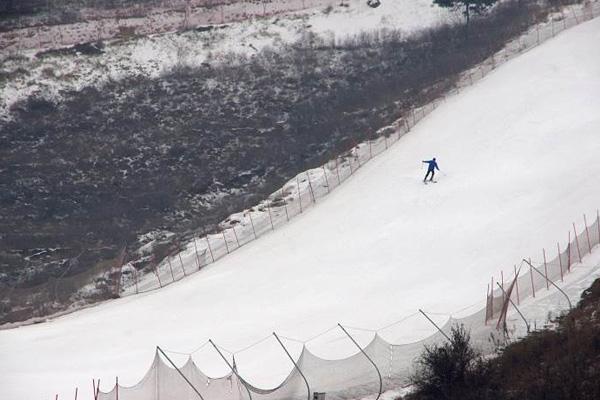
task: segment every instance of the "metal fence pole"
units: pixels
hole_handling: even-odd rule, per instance
[[[525,323],[527,328],[527,333],[531,332],[530,331],[530,326],[528,322],[524,316],[519,309],[510,298],[509,296],[508,299],[508,300],[513,306]],[[496,283],[505,296],[506,296],[506,294],[503,287],[499,284],[501,283],[496,282]]]
[[[436,329],[450,342],[452,342],[449,336],[444,332],[441,329],[432,319],[420,309],[418,310]],[[492,291],[492,299],[493,297],[493,289]]]
[[[249,390],[245,381],[238,373],[236,369],[234,367],[227,359],[218,348],[211,339],[209,339],[209,343],[214,347],[217,352],[225,362],[231,370],[233,374],[237,377],[247,390],[250,400],[252,400],[252,396],[250,390]]]
[[[375,363],[366,353],[362,348],[346,330],[342,325],[338,323],[338,325],[342,330],[350,339],[357,347],[361,352],[370,362],[374,367],[375,368],[379,378],[379,391],[377,396],[375,400],[379,400],[380,397],[382,393],[383,385],[382,376],[379,370],[379,369]]]
[[[157,347],[157,351],[159,351],[175,369],[178,373],[194,391],[198,396],[201,400],[204,400],[203,396],[200,393],[197,389],[181,371],[172,361],[163,351],[158,345]]]
[[[274,331],[273,334],[276,339],[283,349],[288,357],[290,359],[294,366],[302,377],[307,387],[307,393],[308,391],[307,400],[310,400],[311,396],[311,392],[309,384],[307,379],[300,368],[299,367],[296,362],[290,354],[278,336]]]
[[[569,309],[572,309],[572,304],[567,294],[558,286],[551,280],[546,277],[550,283],[562,293],[565,297],[566,298],[569,305]],[[533,266],[531,262],[524,259],[522,260],[527,263],[530,267],[530,268],[534,270],[541,275],[544,276],[537,268]]]

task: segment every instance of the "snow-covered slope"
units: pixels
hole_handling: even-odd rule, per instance
[[[75,385],[89,399],[92,377],[101,378],[105,389],[117,374],[122,385],[135,384],[150,365],[156,344],[175,350],[190,350],[210,337],[227,349],[240,349],[276,331],[283,335],[305,339],[339,322],[374,329],[420,309],[447,314],[473,304],[483,307],[485,286],[490,276],[564,237],[571,221],[583,212],[594,213],[600,202],[600,54],[596,51],[600,36],[600,18],[574,28],[506,64],[474,86],[445,102],[389,150],[362,167],[350,180],[301,217],[224,258],[203,271],[159,291],[118,300],[41,324],[0,332],[0,397],[4,399],[40,399],[59,393],[61,398],[71,398]],[[289,361],[277,346],[264,343],[254,352],[236,356],[240,370],[255,384],[270,387],[289,372]],[[427,335],[430,331],[414,317],[382,335],[393,342],[403,342]],[[196,363],[210,375],[223,375],[227,368],[207,346],[195,356]],[[421,160],[436,156],[444,173],[436,185],[422,185]],[[309,347],[324,357],[338,357],[356,352],[351,346],[332,346],[333,339]],[[289,343],[296,355],[300,346]]]
[[[52,98],[59,98],[61,90],[76,90],[89,85],[96,86],[104,83],[109,79],[117,80],[130,76],[142,76],[157,77],[178,65],[197,66],[204,62],[213,63],[227,62],[225,55],[231,53],[251,55],[266,47],[276,47],[294,42],[311,33],[317,37],[328,42],[342,40],[350,36],[381,29],[396,29],[407,35],[442,23],[456,21],[456,15],[449,11],[432,5],[431,0],[399,0],[389,1],[375,9],[368,7],[365,0],[350,0],[341,7],[337,1],[333,7],[326,0],[322,6],[298,12],[259,19],[252,19],[218,26],[208,31],[195,30],[114,41],[105,47],[105,53],[97,56],[49,55],[37,58],[35,49],[15,54],[10,52],[0,53],[0,71],[11,77],[6,83],[0,82],[0,119],[8,118],[10,105],[32,94],[37,94]]]

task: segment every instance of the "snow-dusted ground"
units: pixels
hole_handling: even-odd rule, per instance
[[[58,392],[61,398],[70,398],[76,385],[83,397],[89,398],[92,377],[101,378],[104,388],[112,384],[116,375],[124,386],[137,383],[150,364],[157,344],[171,350],[190,351],[210,337],[226,349],[239,350],[273,332],[303,340],[339,322],[352,326],[378,328],[407,315],[414,315],[417,308],[441,314],[467,313],[484,305],[484,290],[490,276],[557,242],[580,213],[595,214],[600,196],[599,130],[600,126],[600,54],[595,50],[600,39],[600,18],[574,28],[506,64],[457,96],[451,97],[393,147],[358,170],[351,179],[312,208],[279,229],[247,245],[200,272],[162,290],[121,299],[41,324],[0,332],[0,397],[8,399],[47,398]],[[290,371],[289,362],[276,343],[266,342],[236,356],[240,371],[258,386],[272,386]],[[400,344],[432,333],[426,322],[414,316],[380,334],[388,340]],[[318,355],[335,358],[355,353],[351,343],[326,336],[308,345]],[[211,376],[222,376],[228,369],[207,346],[194,354],[197,365]],[[444,173],[436,185],[422,185],[421,159],[436,156]],[[287,342],[295,356],[300,350],[300,344]],[[584,261],[597,265],[595,255]],[[355,331],[362,343],[367,339]]]
[[[178,65],[195,66],[205,62],[212,63],[228,62],[227,55],[233,53],[251,55],[266,47],[275,47],[300,40],[311,33],[328,42],[340,40],[359,33],[385,29],[399,29],[407,34],[442,23],[456,20],[456,14],[432,5],[430,0],[396,0],[387,2],[375,9],[368,7],[363,0],[347,1],[348,7],[333,6],[330,10],[324,6],[281,16],[247,20],[216,27],[212,31],[199,32],[171,33],[127,40],[118,40],[106,46],[104,54],[97,56],[78,56],[54,55],[41,58],[35,56],[36,50],[0,53],[1,70],[10,73],[20,69],[28,73],[13,73],[3,87],[0,82],[0,120],[8,117],[10,105],[32,94],[39,94],[49,98],[60,98],[60,90],[71,90],[90,85],[99,85],[110,79],[116,80],[137,75],[156,77]]]

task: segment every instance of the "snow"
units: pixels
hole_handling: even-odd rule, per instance
[[[49,98],[59,99],[61,90],[77,90],[89,85],[98,86],[111,79],[116,80],[135,75],[158,77],[178,65],[197,66],[204,62],[215,63],[228,62],[227,54],[252,55],[266,47],[275,47],[300,40],[303,36],[311,32],[321,39],[329,41],[339,40],[368,31],[384,29],[398,29],[407,34],[453,20],[452,12],[432,6],[430,0],[396,0],[388,2],[376,9],[369,8],[363,0],[348,1],[348,7],[340,7],[336,1],[332,11],[325,13],[326,6],[317,7],[283,16],[247,20],[224,25],[214,25],[215,29],[206,32],[190,31],[183,33],[171,33],[126,40],[117,40],[107,44],[104,54],[97,56],[48,56],[42,59],[35,57],[36,50],[22,51],[17,58],[10,52],[6,52],[0,58],[3,70],[14,71],[20,68],[29,72],[10,79],[4,87],[0,86],[0,120],[9,116],[9,107],[16,102],[32,94],[39,94]],[[55,77],[46,76],[51,69]],[[323,1],[328,4],[332,1]]]
[[[275,332],[304,340],[340,323],[349,326],[375,329],[408,315],[406,320],[380,332],[385,339],[401,344],[431,334],[431,327],[414,312],[421,307],[442,322],[447,314],[467,314],[483,306],[485,285],[501,268],[508,272],[516,262],[566,240],[567,231],[578,214],[596,215],[600,191],[599,132],[600,126],[600,54],[595,50],[600,39],[600,18],[578,26],[500,67],[476,84],[443,103],[394,146],[359,169],[352,178],[299,217],[188,278],[158,291],[116,300],[41,324],[0,331],[0,397],[8,399],[48,398],[56,393],[69,399],[78,385],[80,398],[90,398],[91,378],[100,378],[106,390],[117,375],[123,385],[134,385],[150,366],[156,344],[171,350],[190,351],[210,338],[228,350],[241,350]],[[276,385],[290,370],[289,361],[274,342],[266,340],[235,355],[241,372],[253,383],[263,387]],[[341,358],[357,351],[334,330],[308,343],[311,350],[326,358]],[[193,355],[197,364],[211,376],[222,376],[228,368],[207,345]],[[569,288],[575,294],[598,273],[598,250],[572,275]],[[422,185],[421,160],[436,157],[443,172],[437,185]],[[551,291],[541,299],[556,309],[563,306]],[[373,333],[353,330],[361,344]],[[301,345],[286,339],[293,354],[297,355]]]

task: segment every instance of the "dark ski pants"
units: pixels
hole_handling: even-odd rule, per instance
[[[426,176],[425,174],[425,178],[422,180],[425,182],[431,173],[431,175],[430,181],[433,181],[435,172],[434,170],[428,170]]]

